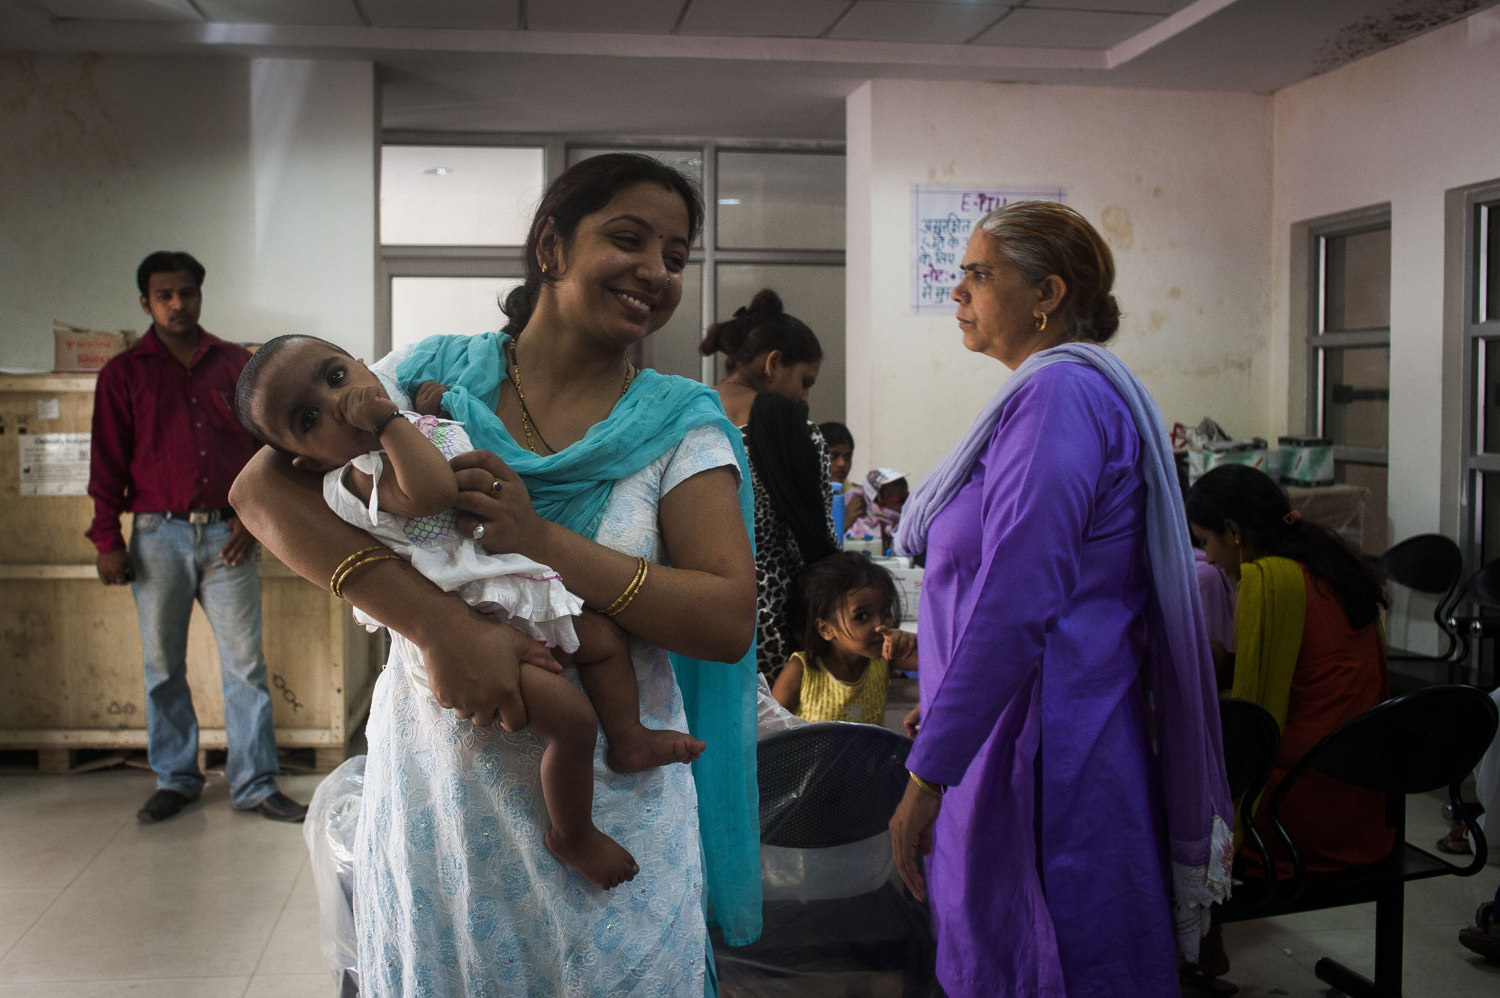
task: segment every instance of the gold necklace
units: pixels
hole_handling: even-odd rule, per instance
[[[510,378],[515,388],[521,410],[522,424],[528,450],[533,453],[538,453],[534,441],[538,441],[552,453],[557,453],[557,449],[551,446],[541,434],[529,412],[523,390],[516,350],[516,342],[513,337],[506,346]],[[627,360],[626,372],[620,393],[620,398],[625,395],[637,372],[634,364]]]

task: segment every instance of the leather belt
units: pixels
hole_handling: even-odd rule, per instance
[[[234,515],[234,510],[230,508],[217,508],[215,509],[196,509],[185,511],[162,511],[157,514],[168,520],[184,520],[193,525],[202,525],[215,523]]]

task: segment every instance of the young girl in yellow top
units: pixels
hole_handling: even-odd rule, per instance
[[[847,721],[883,725],[889,669],[893,666],[904,670],[917,669],[916,635],[899,630],[899,602],[893,576],[860,552],[840,552],[817,561],[804,572],[798,588],[803,615],[803,651],[792,655],[773,686],[772,695],[784,708],[809,721]]]

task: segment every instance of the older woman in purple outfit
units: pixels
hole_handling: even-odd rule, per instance
[[[986,216],[971,237],[954,297],[965,346],[1015,370],[960,444],[907,501],[897,550],[927,554],[919,632],[921,723],[908,763],[913,778],[891,824],[897,867],[917,897],[930,896],[938,943],[938,977],[949,995],[1154,997],[1178,992],[1177,952],[1195,958],[1210,904],[1227,896],[1231,837],[1213,673],[1175,468],[1156,403],[1127,369],[1100,347],[1119,326],[1110,250],[1083,216],[1055,202],[1019,202]]]

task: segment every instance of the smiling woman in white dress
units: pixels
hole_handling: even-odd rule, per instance
[[[749,496],[739,435],[705,385],[631,368],[624,351],[667,321],[681,297],[681,274],[702,213],[697,193],[679,174],[646,157],[612,154],[579,163],[553,182],[540,205],[526,248],[527,281],[507,299],[505,333],[433,338],[374,367],[399,405],[443,385],[442,406],[465,425],[479,450],[457,458],[460,522],[494,552],[516,552],[553,567],[588,606],[608,611],[629,634],[645,725],[691,731],[709,743],[700,762],[622,776],[604,765],[602,737],[596,749],[594,821],[636,856],[641,874],[611,891],[601,890],[557,862],[542,843],[547,818],[539,790],[540,741],[527,731],[516,679],[522,661],[554,668],[541,645],[437,590],[399,560],[372,561],[348,575],[341,594],[398,634],[371,706],[364,814],[357,843],[355,907],[363,995],[696,995],[714,992],[704,913],[735,943],[756,938],[760,908],[755,787],[754,569],[747,527]],[[234,502],[255,534],[299,573],[321,583],[371,540],[327,511],[311,478],[269,450],[257,456],[236,485]]]

